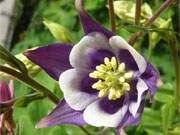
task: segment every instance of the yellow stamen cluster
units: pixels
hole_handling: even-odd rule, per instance
[[[95,67],[97,69],[88,75],[92,78],[99,79],[97,82],[92,85],[92,89],[93,88],[100,91],[98,96],[101,97],[108,96],[108,99],[111,100],[115,100],[120,98],[125,92],[130,90],[129,80],[133,78],[133,73],[132,71],[126,72],[126,68],[125,63],[120,63],[119,65],[115,57],[113,57],[110,59],[106,57],[104,59],[104,64],[101,64]]]

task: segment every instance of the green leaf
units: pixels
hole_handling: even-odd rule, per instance
[[[153,129],[145,129],[145,130],[148,134],[149,135],[162,135],[164,134],[160,131],[157,131],[159,130],[155,128]]]
[[[159,117],[160,115],[160,111],[156,110],[154,110],[150,108],[145,107],[144,110],[144,112],[141,119],[141,124],[143,128],[148,134],[149,135],[154,135],[153,133],[157,132],[158,135],[162,135],[161,133],[161,131],[162,133],[161,128],[159,128],[161,125],[161,118]]]
[[[155,95],[154,97],[155,101],[158,101],[164,103],[169,103],[169,101],[172,101],[173,97],[171,94],[163,92],[163,90],[158,90]]]
[[[164,135],[168,135],[168,130],[171,126],[172,123],[174,119],[176,108],[174,105],[176,104],[171,100],[171,101],[168,102],[170,103],[165,104],[161,109],[162,125],[162,127]]]

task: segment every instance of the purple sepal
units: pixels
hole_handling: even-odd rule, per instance
[[[109,30],[104,27],[100,24],[98,23],[94,20],[93,19],[86,11],[83,6],[83,0],[76,0],[75,4],[78,11],[79,11],[80,17],[81,22],[84,30],[85,34],[88,34],[92,32],[98,32],[102,33],[109,38],[115,34],[113,33]]]
[[[110,31],[95,21],[86,13],[87,14],[81,14],[80,12],[80,18],[83,28],[83,29],[86,35],[87,34],[88,34],[92,32],[98,32],[102,33],[108,38],[112,37],[113,36],[115,35]]]
[[[36,126],[37,128],[41,128],[53,126],[57,125],[66,124],[73,124],[82,126],[87,124],[86,123],[83,118],[83,113],[80,111],[76,111],[69,107],[67,103],[63,100],[62,100],[50,114],[46,117],[41,120]]]
[[[56,43],[58,44],[54,44],[38,48],[34,50],[31,50],[24,53],[24,55],[34,63],[38,65],[42,68],[53,78],[58,81],[60,74],[64,71],[68,69],[72,68],[69,61],[69,55],[72,48],[72,45],[68,44]]]
[[[152,103],[154,95],[157,89],[157,84],[160,78],[159,72],[157,71],[153,65],[148,62],[147,63],[147,67],[145,71],[141,76],[141,77],[145,82],[147,84],[149,93],[150,93],[151,98],[150,102],[151,101]]]

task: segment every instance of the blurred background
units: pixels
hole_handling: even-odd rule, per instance
[[[142,119],[138,127],[130,126],[127,130],[127,135],[180,135],[180,117],[175,114],[172,110],[174,109],[171,101],[173,100],[173,92],[175,88],[175,76],[170,47],[165,38],[167,32],[172,31],[176,33],[177,39],[179,39],[180,29],[180,10],[178,1],[174,1],[172,5],[166,11],[162,13],[159,19],[149,28],[145,28],[133,25],[132,21],[134,13],[133,7],[134,1],[132,0],[128,0],[115,3],[116,20],[117,28],[117,34],[127,39],[136,31],[144,31],[145,35],[135,44],[135,48],[145,56],[158,68],[161,75],[162,84],[155,96],[155,102],[152,104],[149,103],[149,97],[147,97],[146,105]],[[27,49],[39,46],[42,46],[63,41],[63,37],[55,38],[44,24],[43,21],[56,23],[62,27],[69,34],[65,34],[73,43],[77,43],[83,35],[82,27],[81,27],[77,11],[74,6],[74,0],[0,0],[0,43],[2,44],[14,54],[20,53]],[[16,125],[16,134],[19,135],[86,135],[79,127],[70,125],[57,126],[44,129],[36,129],[35,126],[37,122],[47,115],[50,110],[54,107],[52,103],[46,99],[43,100],[35,101],[21,108],[15,108],[13,115]],[[93,18],[108,28],[110,28],[108,15],[107,0],[85,0],[85,7]],[[44,72],[42,70],[35,78],[40,82],[52,90],[60,98],[62,98],[62,94],[57,83]],[[145,19],[153,14],[165,0],[143,0],[143,3],[146,3],[143,8],[142,18]],[[15,96],[18,97],[32,93],[32,89],[25,85],[15,80]],[[101,129],[89,126],[85,127],[93,134]],[[107,135],[113,135],[116,130],[111,130]]]

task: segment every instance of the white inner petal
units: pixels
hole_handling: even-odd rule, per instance
[[[83,37],[80,41],[80,42],[75,45],[72,50],[70,54],[70,63],[73,67],[80,68],[88,68],[90,60],[88,56],[88,53],[94,49],[105,49],[110,50],[110,48],[108,40],[103,34],[95,32],[91,33]]]
[[[119,36],[115,36],[111,37],[109,41],[110,43],[110,45],[116,53],[118,56],[119,51],[118,53],[119,49],[127,49],[131,54],[136,62],[140,72],[143,73],[145,70],[147,66],[147,64],[144,58],[131,46],[121,37]]]
[[[143,94],[148,88],[144,81],[141,79],[139,79],[136,86],[138,94],[137,101],[135,102],[130,103],[129,108],[130,113],[135,117],[140,106],[140,104],[142,100],[142,96]]]
[[[89,94],[81,91],[80,86],[80,85],[82,78],[82,72],[78,71],[75,69],[71,69],[64,72],[60,75],[59,84],[62,91],[64,95],[64,97],[66,101],[69,105],[72,108],[76,110],[82,110],[88,105],[98,98],[96,95]]]
[[[100,108],[99,103],[100,105],[99,101],[100,100],[96,101],[91,104],[85,109],[84,114],[83,112],[84,119],[88,124],[98,127],[104,126],[107,127],[117,127],[120,123],[121,121],[124,117],[127,111],[128,107],[127,105],[123,105],[123,107],[119,109],[120,110],[113,114],[111,114],[107,113]]]

